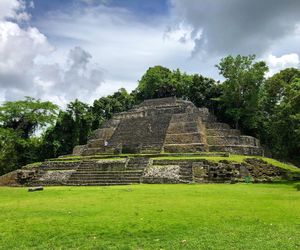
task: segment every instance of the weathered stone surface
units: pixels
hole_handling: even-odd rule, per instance
[[[140,153],[181,152],[218,151],[249,155],[262,155],[263,151],[257,139],[253,137],[240,135],[240,131],[232,129],[228,124],[218,122],[215,116],[209,113],[208,109],[204,108],[198,108],[190,102],[174,98],[166,98],[146,100],[141,104],[131,110],[114,115],[112,119],[106,122],[102,127],[93,132],[86,146],[75,146],[73,154],[86,156],[96,154]]]
[[[37,170],[35,169],[31,169],[33,170],[21,170],[17,171],[17,177],[18,183],[23,184],[25,184],[29,182],[34,179],[37,175]]]
[[[145,183],[179,183],[180,181],[180,177],[179,173],[181,168],[177,165],[165,165],[163,166],[153,165],[144,170],[143,181]]]
[[[249,172],[249,176],[251,176],[255,182],[266,182],[270,181],[279,180],[286,176],[287,172],[286,170],[276,167],[260,159],[251,158],[244,160],[243,166],[246,167]]]
[[[45,182],[43,183],[61,184],[66,184],[72,174],[76,172],[75,168],[74,170],[52,170],[46,171],[38,177],[36,181],[41,183]]]
[[[19,183],[18,182],[17,176],[18,170],[14,171],[13,171],[4,175],[0,176],[0,186],[18,186],[21,184]]]
[[[146,157],[137,157],[133,158],[125,158],[118,160],[105,159],[99,160],[95,159],[67,162],[60,161],[56,162],[45,162],[40,166],[30,170],[26,169],[15,171],[7,175],[0,177],[0,185],[26,185],[30,186],[63,185],[114,185],[138,183],[226,183],[245,182],[246,179],[256,182],[270,182],[285,179],[289,179],[289,172],[267,163],[260,159],[250,158],[241,163],[232,162],[225,160],[217,162],[204,159],[172,160],[151,159]]]
[[[208,109],[195,107],[191,102],[173,98],[164,98],[160,99],[148,100],[129,111],[116,114],[99,129],[95,130],[90,137],[87,145],[75,146],[73,155],[87,156],[101,154],[107,154],[112,155],[122,153],[150,153],[155,157],[162,152],[167,153],[175,153],[179,155],[184,153],[215,152],[222,152],[249,155],[261,155],[264,151],[255,137],[241,135],[239,130],[231,129],[228,124],[218,122],[215,116],[209,113]],[[54,161],[47,161],[38,166],[13,172],[0,178],[0,185],[109,185],[139,183],[159,183],[224,182],[233,183],[250,178],[254,181],[259,182],[271,181],[287,177],[286,172],[260,160],[247,159],[244,163],[237,163],[225,161],[215,162],[201,159],[183,160],[168,160],[150,159],[146,157],[139,157],[120,160],[97,160],[95,156],[82,159],[77,157],[68,162],[64,162],[62,157]]]
[[[86,148],[86,145],[78,145],[74,147],[73,150],[73,155],[79,155],[77,156],[82,155]]]

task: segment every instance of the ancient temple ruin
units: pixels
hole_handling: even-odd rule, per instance
[[[247,178],[257,182],[271,181],[294,178],[290,171],[271,164],[258,157],[263,154],[263,150],[256,138],[250,136],[242,135],[239,130],[230,128],[227,124],[218,122],[215,116],[209,113],[207,108],[198,108],[190,102],[175,98],[164,98],[145,101],[128,112],[116,114],[100,128],[94,131],[91,137],[86,145],[76,146],[73,151],[73,155],[69,155],[47,160],[34,166],[29,165],[0,177],[0,185],[117,185],[145,183],[195,183],[228,182],[233,183],[243,181]],[[251,155],[252,157],[244,157],[243,162],[230,160],[230,153],[244,155]],[[212,160],[217,156],[220,160]]]
[[[85,156],[89,155],[115,153],[158,153],[201,152],[227,152],[246,155],[262,155],[263,151],[258,139],[251,136],[241,135],[239,130],[230,128],[228,124],[218,122],[215,116],[210,113],[207,108],[197,108],[192,102],[173,97],[169,98],[153,99],[146,100],[138,106],[127,112],[123,112],[115,115],[100,128],[94,131],[87,145],[77,146],[73,149],[73,154]]]

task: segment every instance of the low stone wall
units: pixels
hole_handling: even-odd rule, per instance
[[[184,160],[186,161],[178,160],[154,160],[153,163],[155,165],[178,165],[180,168],[180,172],[183,172],[184,168],[186,173],[190,173],[187,170],[191,168],[190,175],[192,182],[205,183],[226,183],[244,182],[247,180],[255,182],[270,182],[279,180],[288,179],[288,171],[282,169],[272,165],[262,160],[253,158],[249,158],[242,163],[231,162],[225,160],[218,162],[211,161],[203,159],[191,160]],[[178,181],[174,178],[174,182]],[[162,183],[159,179],[158,183]],[[181,179],[181,176],[178,178]]]
[[[17,176],[18,170],[11,172],[4,175],[0,176],[0,186],[18,186],[20,185],[17,180]]]
[[[87,185],[95,185],[117,183],[123,184],[134,183],[212,183],[230,183],[250,181],[255,182],[270,182],[291,179],[295,177],[287,170],[282,169],[272,165],[260,159],[254,158],[249,158],[241,163],[233,162],[225,160],[217,162],[205,159],[171,160],[150,159],[148,158],[139,157],[120,160],[89,160],[70,162],[46,162],[39,166],[15,171],[0,177],[0,185],[12,186],[25,185],[69,185],[68,180],[76,175],[76,181],[83,181]],[[117,177],[122,176],[122,183]]]
[[[274,166],[260,159],[250,158],[245,160],[242,164],[248,171],[250,176],[252,177],[254,182],[270,182],[284,178],[285,179],[289,179],[288,173],[289,172],[285,170]]]
[[[39,177],[35,180],[38,182],[48,183],[52,185],[65,185],[69,179],[72,174],[76,172],[76,170],[53,170],[49,171],[46,171]]]
[[[143,183],[179,183],[180,181],[180,174],[179,176],[180,169],[179,165],[168,165],[162,166],[156,165],[152,165],[145,169],[143,177]]]
[[[81,163],[81,161],[68,161],[70,162],[64,161],[59,161],[57,162],[53,161],[49,161],[44,163],[39,167],[39,170],[70,170],[78,168]]]

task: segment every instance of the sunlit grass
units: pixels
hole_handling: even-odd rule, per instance
[[[291,184],[248,184],[164,185],[142,185],[103,187],[47,187],[41,192],[28,193],[26,188],[0,188],[0,249],[300,249],[300,192]]]

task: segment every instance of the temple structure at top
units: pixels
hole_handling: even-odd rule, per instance
[[[241,135],[239,130],[230,128],[228,124],[218,122],[215,116],[210,113],[207,108],[197,108],[192,102],[172,97],[170,98],[165,98],[145,100],[143,103],[126,112],[116,114],[101,127],[93,132],[86,145],[76,146],[73,151],[73,155],[84,155],[131,153],[164,153],[213,152],[228,152],[236,154],[251,155],[262,155],[263,151],[258,139],[251,136]]]

